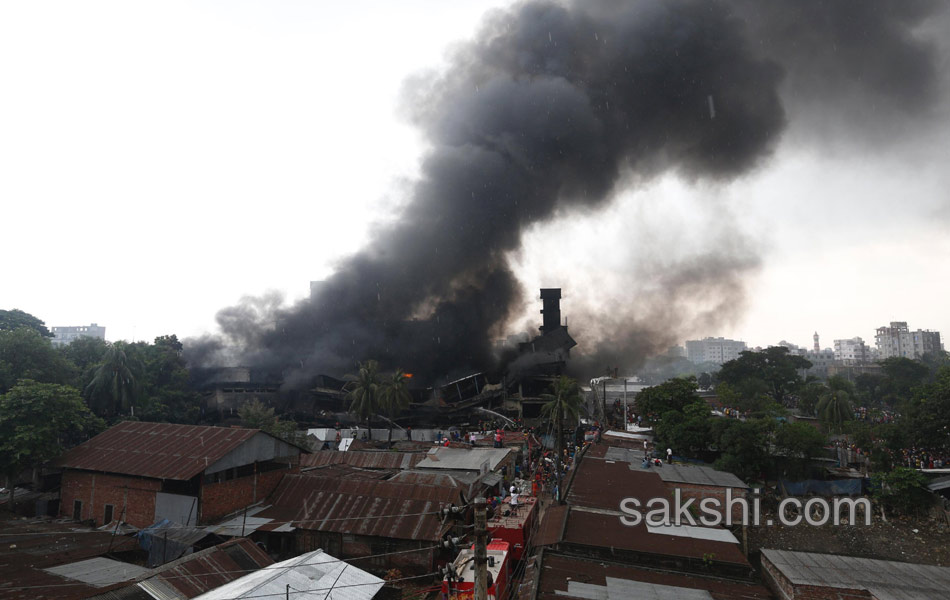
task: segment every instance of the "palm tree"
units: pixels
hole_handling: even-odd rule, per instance
[[[345,399],[350,403],[349,412],[357,417],[358,421],[366,420],[369,438],[371,439],[370,418],[378,412],[381,387],[378,374],[378,363],[374,360],[369,360],[359,363],[359,370],[356,376],[350,375],[346,376],[351,380],[347,385],[348,391]]]
[[[97,413],[103,416],[109,416],[128,410],[134,417],[134,403],[139,393],[140,387],[139,379],[143,369],[143,365],[132,349],[122,342],[115,342],[110,346],[85,391],[90,403]]]
[[[541,414],[554,429],[557,461],[556,466],[556,476],[558,495],[557,501],[560,501],[561,490],[563,421],[566,417],[572,422],[577,421],[583,401],[579,386],[577,381],[565,376],[560,376],[552,385],[552,393],[541,395],[548,401],[541,407]]]
[[[841,377],[836,376],[829,379],[827,391],[820,398],[817,405],[817,411],[819,418],[828,425],[832,432],[839,433],[843,431],[844,422],[853,419],[853,411],[850,400],[854,390],[853,384]]]
[[[406,373],[398,367],[392,374],[390,379],[383,383],[379,396],[379,407],[385,415],[390,420],[389,437],[389,442],[392,442],[392,437],[393,425],[392,420],[400,413],[408,408],[411,400],[411,396],[408,389]]]

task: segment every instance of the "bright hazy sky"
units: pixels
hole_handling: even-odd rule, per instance
[[[6,2],[0,5],[0,253],[3,257],[0,308],[21,308],[52,325],[106,325],[108,339],[148,339],[173,332],[184,338],[215,329],[214,313],[246,296],[281,291],[290,301],[308,294],[309,281],[327,277],[335,261],[362,246],[373,223],[389,220],[425,145],[399,115],[400,86],[407,76],[442,65],[449,45],[471,36],[486,8],[507,4],[501,0],[181,2]],[[950,335],[950,127],[946,118],[926,136],[880,152],[858,145],[839,144],[831,132],[821,140],[792,124],[774,157],[764,167],[727,186],[712,188],[667,177],[621,195],[607,209],[532,227],[515,262],[526,287],[564,287],[563,314],[570,318],[572,303],[637,302],[629,265],[651,252],[651,239],[686,248],[730,243],[730,229],[709,225],[719,218],[735,224],[763,257],[760,273],[749,281],[748,306],[740,321],[691,335],[734,337],[762,346],[784,339],[807,347],[817,329],[826,348],[833,339],[858,336],[873,342],[874,328],[896,319]],[[532,304],[525,318],[540,319]]]

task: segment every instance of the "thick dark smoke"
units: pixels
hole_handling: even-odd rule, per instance
[[[845,3],[801,2],[772,3],[665,0],[577,0],[570,2],[525,2],[489,15],[476,39],[457,50],[444,74],[412,81],[407,104],[411,117],[432,144],[400,220],[378,233],[367,248],[344,261],[317,296],[290,309],[267,310],[268,303],[230,308],[218,314],[224,338],[193,342],[190,349],[194,362],[234,361],[283,371],[289,384],[303,383],[313,374],[350,372],[357,361],[371,357],[429,379],[491,366],[493,341],[524,297],[509,265],[508,255],[519,248],[525,227],[550,219],[562,208],[601,206],[622,188],[670,171],[690,180],[727,181],[760,165],[772,153],[787,122],[782,93],[830,104],[822,108],[840,113],[856,92],[876,101],[878,121],[891,112],[918,113],[931,103],[935,68],[930,46],[912,36],[912,27],[932,12],[930,3],[851,2]],[[706,287],[729,291],[722,303],[742,306],[742,276],[759,261],[753,256],[711,254],[703,264],[683,265],[656,278],[674,297]],[[675,324],[677,303],[638,322],[611,323],[618,353],[649,347],[640,338],[654,336],[663,327],[641,324],[656,319]],[[792,77],[793,90],[782,90],[786,72]],[[712,309],[707,316],[713,326],[717,315]]]

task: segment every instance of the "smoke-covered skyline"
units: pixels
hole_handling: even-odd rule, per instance
[[[859,20],[831,13],[858,8],[842,5],[764,11],[741,3],[645,0],[638,2],[526,2],[489,14],[475,39],[456,48],[444,72],[413,78],[405,85],[407,113],[430,145],[398,220],[376,231],[367,247],[342,261],[314,298],[266,316],[262,323],[242,306],[222,310],[218,318],[224,337],[210,343],[236,353],[237,362],[282,370],[290,382],[324,372],[338,373],[371,356],[388,365],[401,364],[429,380],[491,367],[493,341],[509,330],[515,308],[525,295],[510,267],[508,254],[521,248],[523,230],[562,211],[599,208],[619,194],[669,172],[690,181],[727,182],[767,162],[788,122],[780,91],[786,76],[795,101],[841,112],[857,126],[889,128],[891,120],[929,114],[938,86],[934,51],[927,44],[910,38],[907,32],[928,14],[924,7],[907,5],[903,12],[865,4]],[[576,352],[588,371],[603,365],[633,364],[675,342],[685,323],[698,322],[711,329],[736,318],[745,307],[745,276],[759,267],[759,257],[738,229],[727,227],[736,243],[677,261],[657,261],[640,270],[658,293],[595,314],[575,314],[588,343]],[[855,94],[882,105],[871,124],[847,112]],[[864,67],[864,79],[841,78],[841,74]],[[806,19],[815,21],[809,28],[789,27]],[[865,64],[883,55],[894,60]]]
[[[115,239],[151,262],[121,269],[132,289],[105,278],[99,290],[83,279],[70,305],[122,298],[143,323],[201,311],[203,323],[241,291],[250,297],[218,312],[219,336],[190,346],[194,358],[228,360],[274,367],[301,381],[312,373],[350,371],[356,359],[398,357],[402,367],[435,376],[487,366],[494,338],[537,328],[537,287],[563,287],[579,369],[628,363],[690,336],[729,334],[742,324],[784,323],[814,295],[829,294],[820,319],[846,319],[848,292],[827,289],[832,263],[844,282],[857,269],[871,289],[879,267],[901,272],[900,253],[916,258],[927,246],[897,248],[878,222],[886,218],[908,240],[916,227],[938,241],[946,220],[945,176],[938,172],[946,142],[946,48],[940,45],[948,12],[937,2],[758,3],[734,2],[527,2],[504,7],[444,40],[459,39],[444,61],[422,52],[383,83],[387,55],[400,52],[382,42],[393,27],[412,32],[411,19],[376,23],[365,9],[333,14],[281,5],[267,15],[250,8],[204,8],[183,20],[173,5],[146,25],[118,9],[114,22],[131,24],[98,37],[120,36],[132,48],[153,26],[157,36],[193,23],[183,40],[215,39],[223,51],[201,44],[126,53],[149,79],[121,87],[129,100],[98,120],[106,134],[122,123],[165,123],[182,158],[149,164],[134,157],[173,146],[160,137],[127,136],[97,152],[61,152],[96,134],[72,135],[82,113],[51,134],[45,160],[71,177],[31,176],[32,140],[9,155],[21,219],[33,215],[30,198],[69,180],[84,203],[46,213],[60,225],[102,219],[118,229],[71,246],[59,235],[46,244],[63,263],[67,280],[110,254],[114,265],[128,259],[115,251]],[[421,152],[394,170],[374,142],[382,128],[373,89],[401,92],[401,117],[413,128],[403,146]],[[321,297],[289,306],[276,294],[259,294],[277,271],[287,280],[327,279]],[[66,160],[109,155],[113,148],[132,147],[111,162],[130,161],[132,176],[98,167],[72,172]],[[893,296],[867,327],[898,318],[929,328]],[[298,50],[318,38],[322,30],[327,44],[309,55],[312,72],[293,72]],[[96,84],[93,102],[109,103],[107,69],[72,85]],[[1,296],[57,325],[20,290]],[[78,72],[121,58],[104,43],[96,61],[84,56]],[[310,111],[297,98],[340,98],[337,109]],[[153,112],[144,111],[148,89],[161,90],[166,103]],[[24,100],[15,113],[57,119]],[[821,279],[825,292],[788,290],[789,278],[804,289]],[[332,37],[323,23],[328,20],[354,35]],[[921,197],[886,199],[888,186]],[[367,182],[375,179],[383,193],[366,199]],[[97,185],[112,204],[98,211]],[[289,151],[274,141],[279,122]],[[885,261],[867,249],[893,248]],[[464,22],[476,22],[480,10],[469,9]],[[184,75],[169,79],[163,73],[173,66]],[[348,213],[343,200],[364,203]],[[293,136],[298,123],[311,136]],[[89,318],[111,325],[108,314]],[[372,218],[372,228],[351,220]],[[275,94],[290,82],[299,88]]]

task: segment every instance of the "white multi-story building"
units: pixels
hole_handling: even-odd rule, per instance
[[[871,356],[870,349],[860,337],[856,337],[848,339],[838,339],[834,340],[834,359],[845,364],[851,365],[858,364],[864,364],[871,361]]]
[[[937,352],[943,350],[939,332],[926,330],[910,331],[906,322],[891,322],[889,326],[879,327],[876,331],[875,339],[880,359],[885,359],[893,357],[901,357],[913,359],[919,359],[924,353]]]
[[[748,348],[744,341],[708,337],[702,340],[686,340],[686,355],[688,360],[696,364],[707,362],[721,364],[738,358],[740,353]]]
[[[105,327],[93,323],[88,326],[56,327],[50,328],[54,336],[51,341],[53,346],[62,346],[67,345],[73,341],[82,337],[93,337],[105,340]]]

